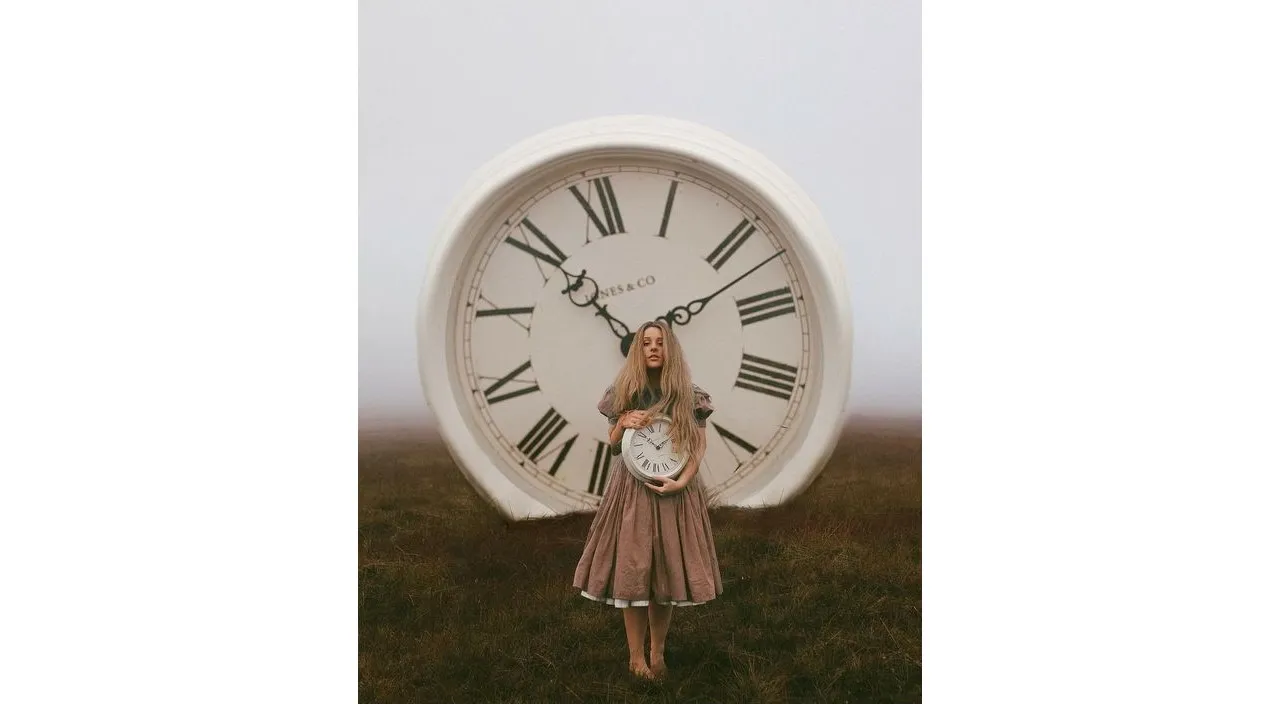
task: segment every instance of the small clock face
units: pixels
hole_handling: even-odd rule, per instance
[[[684,349],[695,382],[710,394],[717,409],[707,423],[707,451],[699,472],[713,498],[769,468],[774,455],[798,434],[807,404],[812,403],[817,360],[805,278],[784,232],[759,208],[709,177],[638,159],[544,174],[518,191],[475,238],[470,254],[456,274],[461,292],[450,330],[437,332],[454,343],[455,378],[462,380],[476,426],[512,473],[569,508],[595,507],[609,479],[608,425],[596,405],[621,366],[628,337],[641,322],[668,315]]]
[[[642,480],[657,476],[676,477],[684,467],[688,458],[687,453],[676,451],[672,443],[670,422],[664,418],[658,418],[642,429],[630,429],[623,435],[622,450],[624,461],[631,472]]]

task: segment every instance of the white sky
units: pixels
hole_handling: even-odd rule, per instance
[[[919,415],[921,401],[920,2],[725,2],[541,0],[537,2],[361,2],[360,6],[360,84],[359,397],[362,417],[421,417],[428,414],[418,380],[414,318],[428,253],[446,209],[472,171],[518,140],[569,121],[610,114],[646,113],[691,120],[719,130],[763,153],[791,176],[817,204],[842,250],[854,318],[852,414]]]

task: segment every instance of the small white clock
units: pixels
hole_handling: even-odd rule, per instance
[[[784,502],[807,486],[827,462],[842,427],[851,373],[852,324],[840,253],[816,208],[798,186],[762,155],[711,129],[679,120],[644,116],[600,118],[556,128],[513,146],[475,174],[449,212],[429,261],[417,324],[420,377],[439,430],[454,460],[476,489],[510,519],[541,517],[595,509],[606,486],[611,456],[607,428],[596,408],[601,390],[613,382],[635,330],[642,322],[663,317],[674,327],[696,382],[715,400],[716,412],[706,423],[707,447],[698,471],[712,504],[762,506]]]
[[[624,431],[621,443],[623,463],[631,474],[642,481],[648,481],[659,476],[676,479],[689,461],[689,454],[683,451],[677,452],[672,443],[671,428],[671,418],[657,413],[646,427],[638,429],[629,428]]]

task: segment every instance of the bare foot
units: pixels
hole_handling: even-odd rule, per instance
[[[667,673],[667,668],[663,653],[655,653],[651,651],[650,656],[650,667],[655,678],[659,678],[664,677]]]
[[[642,679],[651,680],[655,679],[655,674],[642,659],[638,661],[631,661],[629,667],[631,674]]]

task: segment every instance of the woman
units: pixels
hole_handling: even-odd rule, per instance
[[[723,590],[703,485],[696,475],[705,450],[705,420],[714,410],[709,395],[693,384],[680,345],[665,321],[650,321],[640,327],[621,370],[597,407],[610,421],[609,441],[613,454],[608,483],[575,572],[574,585],[584,597],[622,608],[632,674],[650,679],[666,674],[663,649],[675,606],[699,605],[717,597]],[[689,451],[690,461],[675,480],[663,476],[645,483],[626,471],[621,455],[621,439],[626,428],[644,428],[656,412],[671,417],[673,446]],[[643,656],[646,627],[652,633],[648,664]]]

